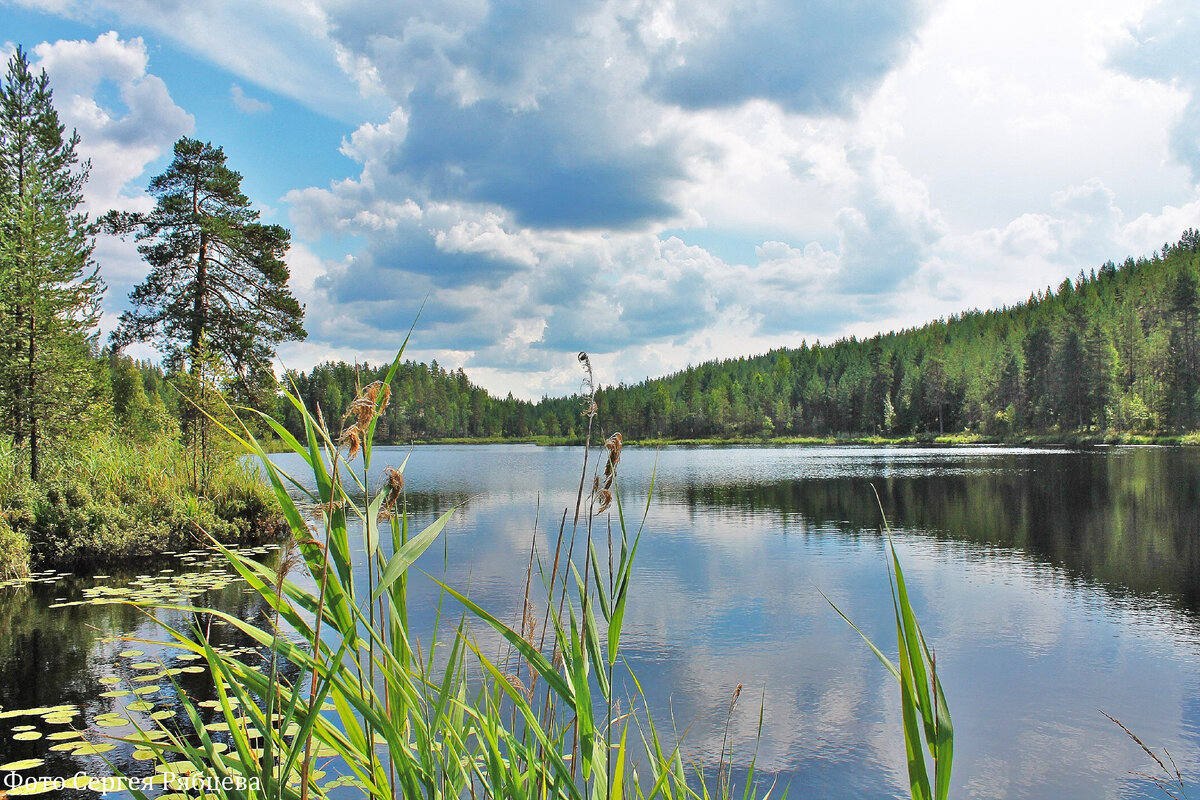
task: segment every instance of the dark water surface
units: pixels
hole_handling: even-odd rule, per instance
[[[823,590],[888,653],[896,648],[876,489],[888,516],[918,616],[932,644],[957,730],[953,798],[1134,798],[1163,796],[1152,783],[1130,772],[1152,772],[1153,763],[1101,710],[1118,718],[1152,748],[1167,747],[1186,780],[1200,781],[1200,448],[1104,448],[1082,451],[1000,448],[738,447],[624,451],[619,479],[627,519],[640,516],[657,458],[657,478],[637,559],[622,645],[661,726],[673,716],[690,758],[715,770],[731,693],[739,682],[744,688],[730,725],[737,760],[744,766],[751,757],[763,708],[757,768],[789,785],[791,798],[905,798],[907,781],[896,683],[820,595]],[[405,470],[408,500],[418,523],[459,505],[441,542],[418,565],[447,579],[504,619],[518,620],[532,535],[545,553],[578,486],[582,450],[525,446],[416,447]],[[148,627],[129,607],[84,605],[50,609],[57,598],[80,598],[93,581],[64,577],[51,584],[0,590],[0,704],[8,709],[76,702],[88,716],[105,705],[97,679],[124,671],[116,652],[129,645],[104,639]],[[45,752],[45,742],[12,740],[11,727],[23,719],[0,719],[0,763]],[[252,615],[257,607],[237,583],[210,590],[210,600]],[[413,579],[414,620],[428,620],[437,595],[432,582]],[[376,467],[402,461],[408,450],[376,448]],[[82,758],[56,754],[56,774],[71,774]]]

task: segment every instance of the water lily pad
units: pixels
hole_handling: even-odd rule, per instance
[[[101,684],[108,685],[112,685],[120,683],[121,679],[119,676],[106,676],[101,678],[97,681]]]
[[[145,655],[144,651],[129,649],[131,650],[125,650],[118,653],[118,657],[130,658]]]
[[[41,766],[45,763],[44,759],[34,758],[10,762],[0,765],[0,772],[14,772],[27,770]]]
[[[136,688],[132,691],[136,695],[141,696],[155,693],[161,689],[161,686],[155,685],[150,686],[144,686]]]
[[[130,669],[139,670],[155,669],[160,667],[159,662],[139,662],[130,665]]]
[[[109,698],[118,698],[128,696],[133,693],[128,690],[116,690],[104,692],[99,694],[100,697]]]
[[[43,794],[54,790],[56,786],[53,779],[43,778],[28,783],[24,783],[8,791],[7,797],[32,796]]]
[[[84,746],[76,748],[74,752],[75,755],[94,755],[108,752],[115,749],[115,745],[108,743],[86,743]]]
[[[82,739],[82,733],[77,731],[59,731],[46,735],[47,740],[60,741],[78,739]]]
[[[122,727],[131,724],[129,720],[122,718],[105,718],[95,720],[94,723],[97,727],[108,728]]]
[[[171,718],[174,716],[174,712],[165,710],[152,713],[148,716],[154,720],[159,721]]]
[[[40,739],[44,736],[42,733],[35,731],[30,731],[19,733],[13,735],[12,739],[16,741],[31,741]]]
[[[130,704],[126,706],[126,709],[130,711],[141,712],[150,711],[154,708],[154,704],[148,701],[142,700]]]
[[[69,741],[56,744],[49,747],[49,750],[59,752],[65,752],[72,751],[85,746],[89,744],[86,741],[78,740],[76,741]]]
[[[20,725],[12,728],[11,730],[14,732],[21,732],[35,730],[35,726],[31,725]]]

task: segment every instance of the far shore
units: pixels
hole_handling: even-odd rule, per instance
[[[889,436],[866,434],[839,434],[826,436],[780,437],[743,436],[675,439],[664,438],[624,439],[624,446],[639,447],[705,446],[818,446],[841,445],[908,446],[947,446],[994,445],[1048,447],[1080,447],[1114,445],[1187,446],[1200,445],[1200,432],[1180,434],[1091,433],[985,435],[972,433],[920,434]],[[450,438],[418,438],[403,442],[381,442],[378,446],[403,447],[413,445],[464,445],[531,444],[541,446],[578,446],[583,444],[583,438],[569,437],[527,436],[523,437]],[[601,445],[602,437],[596,436],[592,445]]]

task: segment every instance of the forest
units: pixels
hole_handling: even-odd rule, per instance
[[[600,388],[595,393],[601,430],[620,431],[629,439],[724,439],[859,436],[897,437],[965,433],[1001,439],[1035,435],[1104,434],[1178,434],[1194,430],[1200,422],[1200,276],[1200,231],[1187,229],[1176,244],[1167,243],[1150,256],[1113,261],[1031,294],[1027,301],[993,311],[970,310],[908,330],[776,349],[762,355],[702,363],[664,377]],[[380,424],[379,440],[396,443],[413,440],[547,437],[572,441],[582,436],[584,398],[577,396],[530,401],[493,397],[470,381],[463,369],[448,371],[436,363],[405,363],[396,383],[397,395]],[[341,418],[358,386],[379,378],[384,367],[327,363],[289,377],[311,408],[319,404],[328,419]],[[299,419],[292,409],[279,408],[290,429],[299,433]]]

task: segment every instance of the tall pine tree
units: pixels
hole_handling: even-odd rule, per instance
[[[88,354],[103,287],[92,259],[94,244],[93,228],[79,208],[89,165],[79,161],[76,151],[79,140],[76,133],[67,136],[54,108],[47,73],[34,74],[21,48],[11,57],[0,93],[0,404],[3,408],[5,426],[17,444],[28,447],[30,477],[38,478],[41,442],[77,425],[80,412],[93,404],[95,366]]]
[[[118,346],[137,341],[156,341],[170,368],[188,371],[195,379],[207,359],[218,358],[233,377],[234,388],[243,401],[260,404],[265,386],[274,386],[271,365],[279,343],[304,339],[303,310],[287,286],[289,271],[284,260],[291,236],[283,226],[259,224],[259,214],[241,191],[242,175],[228,168],[222,148],[185,137],[174,145],[174,159],[166,171],[150,181],[149,192],[157,198],[156,208],[148,214],[110,212],[102,221],[109,233],[135,234],[141,253],[152,269],[130,295],[133,308],[123,314],[113,340]]]

